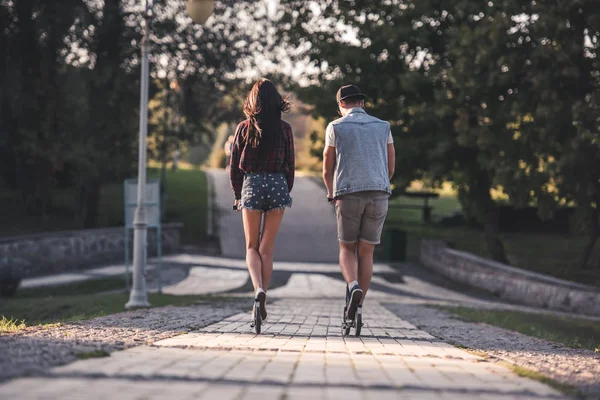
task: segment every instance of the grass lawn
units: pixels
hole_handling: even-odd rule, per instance
[[[176,171],[169,170],[167,178],[167,200],[166,221],[183,222],[184,226],[181,233],[182,237],[182,243],[187,244],[192,244],[205,238],[206,236],[208,199],[207,192],[207,178],[205,173],[199,169],[180,169]],[[154,177],[158,177],[159,170],[150,170]]]
[[[129,298],[129,292],[117,293],[105,293],[125,288],[125,281],[123,276],[117,276],[51,287],[24,289],[18,291],[15,297],[3,299],[0,314],[0,332],[6,332],[19,330],[29,326],[43,324],[53,324],[83,320],[125,311],[124,306]],[[222,302],[229,301],[233,298],[211,295],[191,295],[181,296],[153,293],[148,293],[149,301],[153,307],[168,306],[183,306],[190,305],[200,302]]]
[[[481,322],[522,333],[526,335],[557,342],[573,348],[582,348],[600,352],[600,322],[576,318],[554,316],[511,311],[484,310],[459,307],[438,307],[455,315],[462,320],[470,322]]]
[[[46,297],[58,297],[84,295],[89,294],[126,289],[126,281],[124,276],[120,275],[118,276],[95,279],[61,285],[39,287],[33,288],[25,288],[19,289],[13,298],[20,299]]]
[[[583,270],[579,268],[577,264],[587,240],[586,236],[573,236],[542,234],[533,234],[507,233],[502,236],[509,259],[514,266],[551,275],[559,278],[582,283],[600,286],[600,268]],[[395,209],[391,206],[386,223],[386,227],[404,230],[408,233],[407,256],[408,261],[417,261],[420,240],[426,238],[435,238],[444,240],[453,244],[455,248],[483,256],[487,256],[485,245],[481,231],[464,227],[446,228],[424,224],[421,219],[421,209]],[[441,196],[429,202],[433,207],[433,220],[451,214],[460,208],[458,201],[454,196]],[[422,200],[400,198],[392,199],[391,204],[407,204],[422,205]],[[597,265],[600,260],[600,246],[596,246],[590,261],[591,265]]]
[[[105,293],[126,288],[124,276],[116,276],[62,285],[37,288],[20,289],[14,297],[2,299],[0,315],[0,332],[6,332],[19,330],[29,326],[43,324],[53,324],[83,320],[125,311],[124,306],[129,297],[129,293]],[[220,302],[229,301],[233,298],[213,295],[190,295],[182,296],[153,293],[148,293],[149,301],[153,307],[168,306],[183,306],[190,305],[200,302]]]
[[[182,239],[183,244],[192,244],[205,238],[207,221],[207,181],[205,173],[196,167],[188,169],[168,170],[166,187],[167,193],[167,204],[166,215],[163,215],[163,222],[183,222]],[[74,189],[66,189],[55,193],[55,204],[57,211],[43,219],[39,217],[26,215],[18,198],[14,192],[4,191],[0,194],[0,207],[4,209],[10,209],[12,213],[3,213],[0,223],[0,236],[10,236],[53,231],[80,229],[75,223],[73,210],[74,202],[77,197]],[[124,218],[123,203],[123,186],[122,182],[103,185],[98,218],[98,227],[122,227]],[[159,168],[148,168],[148,178],[158,178],[160,174]]]

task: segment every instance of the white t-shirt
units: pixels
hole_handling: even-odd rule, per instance
[[[336,147],[336,141],[335,134],[333,126],[333,124],[329,124],[327,127],[326,132],[326,136],[325,145],[327,146]],[[387,143],[390,144],[394,143],[392,135],[390,130],[388,135],[388,139]]]

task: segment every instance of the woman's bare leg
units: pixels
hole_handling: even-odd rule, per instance
[[[254,291],[262,287],[262,261],[259,252],[259,238],[262,216],[261,212],[254,211],[242,209],[244,230],[246,241],[246,260],[250,276],[254,287]]]
[[[265,291],[268,289],[272,275],[273,267],[273,260],[275,240],[284,214],[284,210],[278,210],[265,214],[264,219],[264,226],[259,249],[259,254],[262,261],[262,286]]]

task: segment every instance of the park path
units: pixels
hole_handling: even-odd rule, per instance
[[[157,341],[152,344],[112,353],[110,357],[84,360],[52,369],[44,375],[18,379],[0,386],[0,398],[39,399],[238,399],[365,399],[557,399],[565,397],[542,383],[517,376],[505,368],[443,342],[398,317],[378,302],[372,300],[364,310],[368,318],[361,338],[340,336],[340,304],[324,299],[288,299],[278,300],[269,307],[269,320],[262,335],[254,335],[249,328],[248,313],[236,314],[193,332]]]
[[[337,262],[338,253],[337,248],[337,234],[335,217],[332,206],[326,202],[326,194],[322,187],[309,177],[297,177],[292,191],[293,203],[292,208],[286,210],[276,242],[275,253],[275,259],[281,261],[304,262]],[[230,186],[228,173],[224,170],[213,169],[208,171],[214,186],[215,205],[214,209],[218,219],[217,228],[220,239],[221,250],[223,256],[233,258],[245,258],[245,245],[241,213],[232,210],[232,206],[234,197]]]
[[[0,398],[41,399],[305,399],[558,399],[566,396],[541,383],[518,376],[506,368],[444,342],[403,319],[394,310],[394,304],[448,300],[467,300],[469,295],[421,281],[418,276],[400,275],[386,264],[376,264],[374,282],[364,307],[364,326],[361,338],[341,336],[341,322],[344,286],[337,264],[335,225],[332,211],[323,200],[322,189],[308,178],[299,178],[294,193],[294,208],[285,216],[278,244],[280,251],[276,255],[276,264],[272,287],[269,291],[268,319],[260,336],[252,333],[249,312],[223,314],[218,322],[210,321],[203,327],[190,320],[191,332],[165,338],[164,334],[152,340],[146,336],[139,346],[112,353],[109,357],[79,361],[0,384]],[[240,214],[231,210],[231,196],[225,171],[210,171],[215,187],[215,206],[224,257],[180,254],[164,258],[169,265],[189,268],[186,278],[165,288],[165,293],[178,294],[223,293],[248,298],[248,311],[251,305],[251,288],[243,259],[244,242]],[[164,319],[166,309],[145,310],[146,317],[132,315],[127,324],[119,322],[128,315],[104,317],[108,326],[117,325],[130,335],[141,335],[149,329],[144,319],[154,315]],[[86,342],[86,332],[72,340],[66,327],[63,341]],[[98,335],[99,326],[96,322],[90,335]],[[204,312],[202,306],[197,306],[198,313]]]

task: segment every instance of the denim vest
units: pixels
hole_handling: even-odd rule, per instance
[[[334,196],[341,196],[352,193],[366,191],[382,191],[391,194],[390,182],[388,172],[388,153],[387,149],[390,126],[389,122],[384,121],[369,115],[361,108],[353,108],[346,116],[332,122],[335,136],[336,156],[336,164],[334,178]]]

